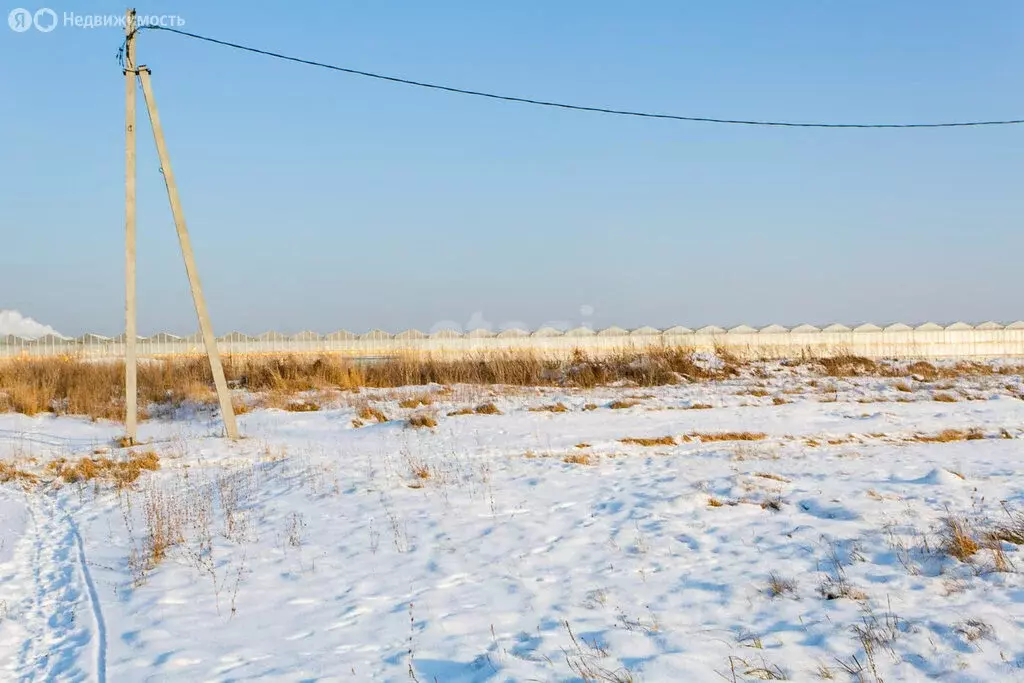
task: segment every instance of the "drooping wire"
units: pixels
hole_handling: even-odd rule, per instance
[[[719,124],[771,127],[853,129],[939,128],[1015,125],[1024,123],[1024,119],[982,120],[926,123],[838,123],[783,121],[719,118],[646,112],[580,105],[498,94],[419,81],[349,68],[283,54],[154,24],[137,27],[132,35],[143,30],[159,30],[234,49],[291,62],[369,78],[451,93],[560,109],[633,117]],[[119,61],[123,64],[124,42],[119,53]]]

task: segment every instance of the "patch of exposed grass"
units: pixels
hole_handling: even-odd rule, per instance
[[[944,527],[941,536],[941,548],[944,553],[955,558],[960,561],[965,562],[981,549],[981,545],[978,541],[974,530],[965,519],[951,516],[943,520]]]
[[[528,409],[531,412],[542,412],[563,413],[568,411],[568,407],[559,401],[555,403],[537,407],[532,407]]]
[[[575,453],[573,454],[568,454],[562,458],[563,462],[572,464],[585,465],[590,465],[595,464],[590,454],[584,453]]]
[[[437,426],[437,422],[432,416],[425,414],[417,414],[409,417],[407,424],[409,427],[416,428],[432,428]]]
[[[693,410],[704,410],[713,409],[713,405],[706,403],[693,403],[684,407],[684,409]]]
[[[371,421],[371,420],[379,423],[388,422],[388,417],[383,412],[383,411],[367,403],[365,403],[359,407],[357,415],[359,419],[365,422]]]
[[[992,541],[1009,543],[1015,545],[1024,545],[1024,512],[1016,511],[1012,511],[1006,507],[1007,521],[998,524],[985,536],[988,540]]]
[[[252,408],[250,404],[238,397],[232,397],[232,408],[236,416],[242,415],[250,412]]]
[[[818,359],[818,363],[826,375],[833,377],[842,377],[875,375],[879,374],[878,365],[874,360],[851,354],[839,354],[832,356]]]
[[[432,476],[432,472],[428,465],[422,462],[410,462],[410,470],[414,478],[418,480],[429,480]]]
[[[754,476],[781,482],[785,483],[789,483],[790,480],[785,478],[781,476],[770,473],[764,472],[756,472]]]
[[[662,437],[653,437],[649,438],[641,437],[627,437],[618,439],[621,443],[631,445],[637,445],[646,447],[661,446],[673,446],[677,443],[674,437],[670,436],[664,436]]]
[[[938,392],[932,395],[932,400],[934,401],[948,403],[953,403],[958,402],[958,398],[952,394],[945,392]]]
[[[784,577],[773,571],[769,575],[767,590],[770,597],[781,597],[787,595],[792,595],[796,593],[797,585],[796,581],[792,579]]]
[[[447,414],[450,416],[458,416],[475,414],[486,415],[500,415],[504,414],[491,402],[488,402],[479,405],[474,408],[470,407],[465,407],[452,411]]]
[[[154,471],[160,468],[160,458],[153,450],[139,453],[129,453],[125,460],[115,460],[108,458],[95,458],[85,457],[73,462],[62,458],[51,461],[45,466],[44,471],[61,479],[66,483],[74,483],[99,480],[114,484],[118,488],[123,488],[136,481],[143,471]]]
[[[608,409],[627,409],[639,405],[639,401],[621,400],[615,400],[608,404]]]
[[[716,433],[694,432],[687,435],[691,438],[699,439],[702,442],[742,441],[757,441],[767,439],[767,434],[759,432],[746,432],[720,432]]]
[[[414,409],[419,407],[432,405],[434,399],[428,394],[422,393],[404,399],[398,402],[400,407],[408,409]]]
[[[984,432],[978,428],[972,428],[967,430],[953,429],[947,429],[935,434],[918,434],[913,437],[914,441],[926,443],[942,443],[972,440],[980,440],[985,438]]]
[[[906,368],[907,372],[928,381],[933,380],[939,377],[939,371],[933,364],[926,361],[918,361],[911,364]]]
[[[322,407],[314,401],[306,399],[302,400],[292,401],[285,404],[283,409],[289,412],[318,412]]]
[[[990,638],[994,635],[994,628],[989,624],[979,619],[967,619],[957,623],[953,629],[962,636],[968,643],[973,643],[979,640]]]
[[[15,464],[5,461],[0,461],[0,483],[19,482],[26,484],[34,484],[38,482],[38,476],[30,472],[18,468]]]

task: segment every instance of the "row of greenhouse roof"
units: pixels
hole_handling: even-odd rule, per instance
[[[742,325],[727,329],[716,326],[707,326],[697,329],[678,326],[662,329],[651,327],[642,327],[630,330],[615,326],[597,330],[581,327],[565,331],[552,327],[543,327],[531,332],[516,328],[495,331],[478,329],[463,333],[455,330],[443,329],[429,334],[413,329],[393,334],[377,329],[358,334],[343,330],[324,335],[309,331],[288,335],[270,331],[253,337],[236,331],[217,338],[219,342],[230,343],[290,341],[336,341],[355,340],[475,338],[560,337],[608,337],[660,335],[667,336],[690,335],[816,333],[908,332],[912,331],[931,332],[969,330],[1024,330],[1024,320],[1005,325],[994,322],[987,322],[976,325],[958,322],[945,326],[930,322],[915,326],[898,323],[882,326],[866,323],[852,328],[841,324],[832,324],[821,328],[807,324],[789,328],[775,324],[760,328]],[[33,340],[11,335],[0,337],[0,344],[15,345],[112,344],[124,343],[126,336],[108,337],[95,334],[87,334],[73,339],[50,335]],[[184,338],[167,333],[159,333],[149,337],[138,337],[139,341],[147,343],[202,343],[202,337],[198,333]]]

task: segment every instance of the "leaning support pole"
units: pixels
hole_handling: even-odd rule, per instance
[[[126,315],[125,338],[126,342],[125,365],[125,435],[127,443],[132,444],[137,441],[137,372],[136,349],[137,334],[136,313],[136,138],[135,134],[136,112],[135,9],[127,9],[125,28],[126,33],[125,58],[125,154],[126,178],[125,187],[125,269]]]
[[[149,116],[176,229],[184,259],[193,299],[217,392],[226,433],[229,438],[238,440],[239,436],[231,400],[212,327],[204,299],[191,245],[168,153],[166,147],[157,109],[150,82],[150,72],[146,66],[139,66],[138,72]]]

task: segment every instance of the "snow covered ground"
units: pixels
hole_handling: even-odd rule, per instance
[[[1024,507],[1022,378],[998,375],[933,382],[874,378],[817,380],[774,366],[757,377],[670,387],[578,390],[426,387],[321,396],[319,412],[254,411],[239,417],[245,439],[235,444],[219,439],[216,415],[182,409],[175,418],[144,422],[140,450],[156,450],[162,466],[119,492],[108,483],[46,483],[46,463],[103,453],[123,458],[116,424],[64,417],[0,415],[0,461],[43,478],[36,485],[17,478],[0,487],[0,678],[10,680],[129,681],[737,681],[766,679],[864,681],[1024,681],[1024,554],[1015,543],[984,539]],[[951,517],[981,546],[959,560],[944,546]],[[354,428],[357,412],[370,404],[392,419]],[[416,430],[405,423],[411,414],[431,414],[438,425]],[[502,413],[449,415],[491,401]],[[402,409],[398,401],[422,394],[430,405]],[[622,443],[623,437],[663,444]]]

